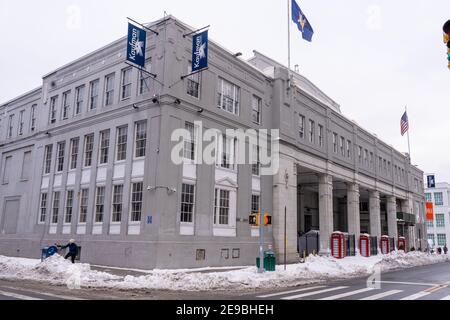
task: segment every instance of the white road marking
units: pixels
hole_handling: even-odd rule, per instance
[[[427,292],[424,291],[417,293],[403,298],[399,300],[416,300],[422,297],[426,296],[430,294],[430,292]]]
[[[42,299],[29,296],[19,294],[10,292],[2,291],[0,289],[0,295],[6,296],[14,298],[21,300],[42,300]]]
[[[305,291],[309,290],[320,289],[318,288],[323,288],[326,286],[313,286],[315,287],[310,287],[293,290],[281,292],[259,296],[257,297],[260,298],[265,298],[277,296],[281,295],[288,294]]]
[[[280,299],[287,300],[292,300],[305,297],[319,294],[323,293],[337,290],[344,289],[348,288],[348,286],[343,286],[339,287],[336,287],[310,292],[297,295],[285,297],[284,297]]]
[[[82,298],[68,296],[64,295],[55,294],[37,291],[29,289],[25,289],[12,287],[8,286],[2,286],[2,288],[6,288],[14,290],[18,290],[26,292],[28,292],[41,295],[43,296],[47,296],[61,299],[68,300],[86,300]]]
[[[387,281],[373,281],[376,283],[381,283],[394,284],[409,285],[426,286],[435,286],[438,284],[427,283],[423,283],[405,282]]]
[[[373,290],[376,290],[372,288],[364,288],[358,290],[346,292],[346,293],[339,294],[332,296],[326,297],[318,300],[335,300],[346,297]]]
[[[440,299],[441,300],[450,300],[450,295],[447,296]]]
[[[367,297],[358,300],[376,300],[389,296],[402,292],[404,290],[392,290],[388,291],[377,294]]]

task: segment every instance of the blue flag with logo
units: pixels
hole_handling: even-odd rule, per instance
[[[427,184],[428,188],[435,188],[435,176],[433,175],[428,175],[427,178]]]
[[[192,62],[192,72],[196,72],[203,69],[208,67],[208,30],[204,31],[204,32],[197,34],[193,36]]]
[[[145,62],[146,40],[146,31],[130,23],[128,25],[127,52],[127,61],[137,65],[143,68],[145,67]]]
[[[302,36],[304,40],[310,41],[311,43],[314,32],[311,25],[306,17],[295,0],[291,0],[292,5],[291,8],[292,14],[292,18],[293,22],[297,25],[298,29],[302,32]]]

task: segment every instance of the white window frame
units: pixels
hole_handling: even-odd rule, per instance
[[[182,184],[181,196],[180,203],[180,216],[179,214],[181,224],[189,225],[193,225],[195,222],[196,199],[196,186],[195,182],[190,182],[184,181]],[[184,205],[192,206],[191,213],[183,211]],[[190,214],[191,221],[183,221],[183,217],[185,217],[185,214]],[[192,193],[186,193],[184,187],[187,186],[192,187]],[[192,196],[192,202],[190,202],[184,201],[185,197],[185,195],[190,196]]]
[[[36,112],[37,104],[33,104],[31,107],[30,114],[30,131],[33,132],[35,131],[36,127]]]
[[[218,107],[223,110],[231,114],[238,116],[240,115],[240,87],[229,81],[223,78],[219,77],[218,84]],[[225,90],[227,86],[231,86],[227,89],[230,89],[230,94],[225,94]],[[231,106],[232,110],[229,110],[229,106],[228,102],[231,102],[233,104]],[[228,103],[224,103],[225,100]]]
[[[57,155],[56,162],[56,172],[59,173],[64,172],[65,152],[66,141],[62,141],[57,143],[57,152],[56,157]]]
[[[147,120],[141,120],[143,121],[139,121],[135,122],[134,139],[134,146],[133,155],[135,160],[145,158],[147,154],[147,146],[146,148],[147,140]],[[137,153],[138,149],[138,143],[139,141],[143,141],[143,148],[139,148],[139,149],[143,150],[143,155],[138,156]],[[139,133],[138,129],[140,129],[140,126],[144,126],[144,130],[141,129],[143,133],[143,138],[142,136],[139,140],[138,138],[138,133]]]
[[[101,80],[97,79],[92,81],[89,83],[89,111],[95,110],[98,108],[99,104],[99,91],[100,81]]]
[[[39,207],[38,224],[45,224],[47,218],[48,206],[48,192],[41,192],[40,198]],[[44,198],[44,194],[45,196],[45,201]]]
[[[152,61],[151,57],[145,60],[145,71],[143,71],[139,72],[139,95],[141,95],[150,92],[150,81],[153,77],[148,73],[151,73]]]
[[[143,216],[144,196],[144,186],[143,181],[139,180],[137,180],[131,182],[130,195],[130,201],[129,212],[130,210],[129,217],[129,223],[132,224],[140,224],[142,221]],[[141,197],[140,201],[134,201],[134,197],[133,197],[135,193],[134,190],[134,186],[139,184],[142,185],[140,193],[141,193]],[[140,214],[140,219],[135,221],[134,217],[133,206],[134,203],[140,203],[140,211],[139,216]]]
[[[108,164],[109,160],[110,138],[110,129],[108,129],[100,132],[99,146],[99,157],[98,161],[99,165],[104,165]],[[105,161],[104,157],[105,158],[107,159]]]
[[[50,110],[49,119],[49,123],[52,124],[56,123],[57,117],[57,104],[58,96],[54,96],[50,98]]]
[[[93,220],[94,218],[94,224],[103,224],[104,220],[105,212],[105,202],[106,190],[106,186],[98,186],[96,187],[95,196],[95,210]],[[99,193],[99,189],[103,189],[103,192],[100,199],[99,197],[100,195]],[[99,213],[100,211],[98,210],[100,206],[102,207],[101,216]],[[99,199],[103,200],[100,204]],[[97,218],[101,217],[101,219]]]
[[[115,73],[112,73],[105,76],[105,82],[104,87],[105,85],[104,93],[105,91],[105,99],[104,97],[105,102],[105,106],[110,106],[114,104],[115,81]]]
[[[74,107],[75,116],[81,114],[83,110],[82,109],[84,102],[84,97],[86,89],[86,85],[82,85],[75,88],[75,109]]]
[[[66,193],[65,209],[64,216],[64,224],[69,225],[72,223],[73,219],[73,206],[74,194],[74,190],[67,190]],[[66,221],[69,220],[66,218],[70,217],[70,221]],[[69,204],[69,199],[70,201],[70,207]],[[71,197],[68,196],[71,194]],[[69,215],[69,211],[70,209],[70,213]]]
[[[115,158],[115,162],[125,162],[127,158],[128,154],[127,147],[128,149],[128,125],[123,126],[117,127],[116,132],[116,143]],[[123,159],[119,159],[119,146],[123,146],[121,145],[125,145],[124,152],[125,155]],[[126,139],[125,142],[120,142],[119,139],[121,131],[121,130],[125,130],[126,135]],[[121,152],[120,150],[121,154],[123,154],[122,150]]]
[[[78,137],[70,140],[70,157],[69,172],[70,170],[74,170],[76,169],[78,165],[79,145],[80,138]],[[75,145],[76,143],[76,147],[75,149]]]
[[[299,114],[299,137],[300,139],[304,139],[305,129],[305,116],[304,116],[301,114]]]
[[[82,187],[80,191],[79,213],[78,220],[78,224],[81,225],[86,225],[89,211],[89,188],[87,187]],[[85,212],[83,212],[83,208],[85,208]],[[84,217],[84,221],[82,221],[82,217]],[[84,200],[86,201],[84,204]],[[83,196],[86,195],[86,197]]]
[[[66,91],[62,94],[62,111],[61,118],[62,120],[66,120],[69,118],[70,106],[70,102],[69,100],[71,92],[70,90]]]
[[[127,99],[131,98],[132,88],[132,67],[128,67],[121,70],[121,91],[120,93],[121,101],[127,100]],[[127,79],[126,76],[128,73],[129,71],[129,76]],[[125,96],[126,92],[129,95]]]
[[[117,225],[121,224],[123,218],[124,208],[124,203],[123,199],[124,193],[124,185],[125,184],[122,183],[118,184],[114,184],[112,188],[111,208],[111,214],[110,223],[113,224]],[[121,205],[120,215],[120,219],[117,220],[119,221],[115,221],[114,212],[114,206],[117,205]],[[120,193],[121,200],[119,204],[119,202],[115,203],[115,188],[117,187],[121,187],[121,195]]]
[[[259,97],[255,95],[252,95],[252,122],[258,125],[260,125],[262,122],[262,99]],[[255,116],[256,114],[256,118],[255,120]]]
[[[20,136],[24,134],[24,116],[25,110],[21,110],[19,113],[18,131],[18,133],[19,137]]]
[[[92,167],[93,162],[94,142],[94,134],[87,134],[89,135],[85,135],[84,140],[83,160],[83,166],[84,168],[88,168]],[[88,139],[91,138],[92,138],[92,143],[90,143],[91,148],[92,149],[88,150]],[[88,157],[87,158],[88,153],[89,151],[89,155],[90,163],[91,164],[87,165],[87,161]]]
[[[57,225],[59,220],[59,213],[61,198],[61,192],[59,191],[54,191],[53,193],[52,206],[51,225]],[[55,216],[55,209],[57,210]],[[57,206],[54,205],[57,203]],[[55,196],[58,195],[57,197]],[[56,216],[56,220],[55,218]]]

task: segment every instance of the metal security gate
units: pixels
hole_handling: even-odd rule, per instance
[[[314,253],[318,253],[319,251],[319,231],[313,230],[311,230],[298,238],[298,243],[299,253],[302,258],[304,254],[306,256],[307,256]]]
[[[377,255],[378,253],[378,238],[376,236],[372,236],[371,238],[370,236],[370,251],[371,255]]]
[[[346,234],[346,256],[355,256],[356,254],[356,239],[355,235],[352,235]]]

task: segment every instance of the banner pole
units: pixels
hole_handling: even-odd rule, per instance
[[[407,106],[405,106],[405,111],[407,115],[408,119],[408,128],[407,133],[408,147],[408,151],[410,160],[411,162],[411,158],[410,143],[410,135],[409,137],[410,124],[409,117],[407,113]]]
[[[289,1],[291,0],[287,0],[287,11],[288,35],[288,78],[289,76],[288,82],[290,85],[290,77],[291,61],[291,57],[290,34],[290,8]]]

